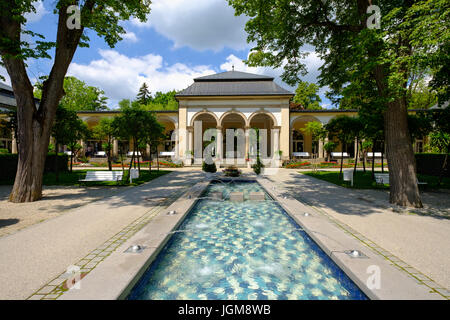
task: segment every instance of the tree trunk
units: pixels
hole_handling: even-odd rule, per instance
[[[61,5],[59,9],[58,28],[56,39],[57,44],[55,52],[54,64],[48,78],[44,83],[39,108],[36,107],[33,94],[33,88],[27,74],[23,56],[16,44],[20,43],[22,30],[20,21],[14,18],[13,10],[18,10],[19,1],[17,4],[6,4],[3,9],[8,10],[0,15],[0,29],[4,38],[9,41],[9,45],[0,45],[0,54],[10,78],[17,104],[18,138],[18,163],[15,182],[8,200],[15,203],[36,201],[42,199],[42,189],[43,175],[48,148],[52,124],[56,114],[57,106],[64,93],[63,88],[63,81],[69,65],[78,46],[80,38],[84,31],[83,27],[76,30],[69,30],[66,25],[68,16],[67,11],[68,3]],[[85,9],[90,11],[95,3],[91,1]]]
[[[55,161],[55,179],[57,183],[59,180],[59,176],[58,159],[58,144],[55,140],[55,156],[56,154]]]
[[[360,141],[360,147],[362,151],[363,155],[363,170],[365,174],[366,172],[366,152],[363,148],[363,143],[364,142]]]
[[[447,152],[445,156],[443,164],[440,171],[438,182],[438,186],[440,186],[442,182],[443,177],[446,170],[448,158],[448,153],[449,155],[450,150],[447,150]]]
[[[374,149],[375,151],[375,145],[376,141],[373,141],[372,152],[372,179],[375,180],[375,153]]]
[[[416,167],[415,159],[407,122],[407,108],[405,99],[399,99],[389,104],[384,116],[385,122],[385,135],[387,160],[389,164],[390,188],[390,202],[398,205],[422,208],[422,203],[420,197],[419,189],[417,184]]]
[[[343,149],[342,147],[341,154],[341,162],[340,169],[339,178],[340,180],[342,176],[343,166],[343,161],[344,145],[342,142]]]
[[[160,170],[159,165],[159,160],[158,149],[158,145],[157,143],[156,150],[157,164],[157,171],[159,171]]]
[[[74,153],[75,148],[71,148],[71,152],[70,163],[70,171],[72,174],[73,170],[73,159],[74,155],[75,151]]]
[[[112,147],[111,138],[108,143],[108,147],[107,158],[108,163],[109,171],[112,171],[112,167],[111,152]]]
[[[358,139],[357,137],[356,146],[356,150],[355,154],[356,154],[355,158],[354,171],[354,175],[356,175],[357,165],[359,156],[358,152],[359,154],[359,144]]]

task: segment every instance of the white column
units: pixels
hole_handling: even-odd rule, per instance
[[[118,156],[119,151],[119,147],[118,140],[114,139],[113,140],[113,149],[112,147],[113,151],[112,149],[113,153],[113,156]]]
[[[218,158],[220,162],[219,162],[220,164],[223,159],[223,136],[222,129],[221,125],[216,127],[217,131],[216,143],[217,149],[217,153],[216,157]]]
[[[281,158],[278,153],[280,149],[279,148],[280,145],[279,140],[280,129],[279,127],[275,127],[273,130],[273,149],[272,154],[273,152],[272,159],[276,159],[275,163],[274,161],[274,166],[276,167],[280,167],[281,165],[281,160],[278,159]]]
[[[13,154],[17,154],[18,152],[17,140],[15,135],[15,131],[13,130],[12,129],[11,136],[12,138],[11,151],[12,149],[11,153]]]

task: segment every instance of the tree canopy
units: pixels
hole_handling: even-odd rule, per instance
[[[60,100],[60,104],[66,109],[76,111],[97,111],[108,110],[106,103],[108,98],[104,96],[104,91],[96,87],[87,85],[84,81],[80,80],[72,76],[65,77],[63,86],[65,93],[64,97]],[[35,84],[34,94],[36,98],[42,99],[42,81]]]
[[[42,35],[30,29],[27,23],[27,13],[35,11],[33,4],[36,0],[0,1],[0,54],[2,63],[5,67],[10,77],[17,103],[18,141],[18,164],[15,182],[9,198],[11,202],[24,202],[40,200],[42,196],[42,184],[45,160],[48,149],[50,135],[57,108],[61,99],[64,95],[64,80],[69,66],[78,47],[89,47],[88,30],[92,30],[98,37],[103,38],[110,47],[114,47],[126,32],[121,21],[135,18],[142,22],[146,20],[150,10],[150,0],[86,0],[82,1],[60,0],[52,2],[53,11],[58,17],[58,22],[56,26],[56,39],[47,39]],[[33,58],[54,58],[50,73],[42,85],[42,96],[38,109],[35,105],[32,85],[27,73],[27,60]],[[48,52],[54,48],[53,56]]]
[[[319,105],[322,101],[318,94],[319,86],[314,83],[310,83],[305,81],[300,81],[295,92],[295,96],[293,98],[294,102],[302,105],[304,109],[311,110],[320,110],[323,108]]]

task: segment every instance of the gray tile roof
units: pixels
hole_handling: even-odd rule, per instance
[[[194,79],[193,84],[176,95],[176,97],[193,96],[231,96],[235,95],[239,96],[260,95],[285,95],[292,96],[292,93],[276,84],[273,77],[266,76],[235,71],[230,71]]]
[[[4,112],[5,111],[15,110],[17,106],[16,101],[12,87],[0,82],[0,111]],[[36,106],[39,107],[39,99],[35,98]]]
[[[229,72],[224,72],[211,75],[197,78],[194,79],[195,82],[208,81],[241,81],[245,80],[264,81],[269,81],[274,80],[274,78],[269,76],[248,73],[236,71],[227,71]]]

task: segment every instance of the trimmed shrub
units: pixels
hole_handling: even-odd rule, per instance
[[[203,162],[202,166],[202,170],[206,172],[213,173],[215,173],[217,170],[216,166],[214,162],[212,164],[208,164],[205,162]]]
[[[18,154],[0,154],[0,180],[5,180],[14,179],[16,174],[18,159]],[[67,155],[59,154],[58,157],[58,167],[60,172],[68,171],[68,163],[69,159]],[[54,154],[48,154],[47,159],[45,165],[44,172],[54,172],[56,155]]]
[[[0,148],[0,154],[8,154],[9,152],[9,150],[8,149]]]
[[[418,153],[415,154],[417,170],[417,173],[420,174],[435,176],[439,176],[441,172],[444,161],[446,154],[428,153]],[[444,177],[450,177],[450,154],[447,160],[447,164],[444,173]]]
[[[252,167],[256,175],[260,175],[263,168],[264,168],[264,164],[261,161],[259,157],[257,157],[257,161],[256,162]]]

